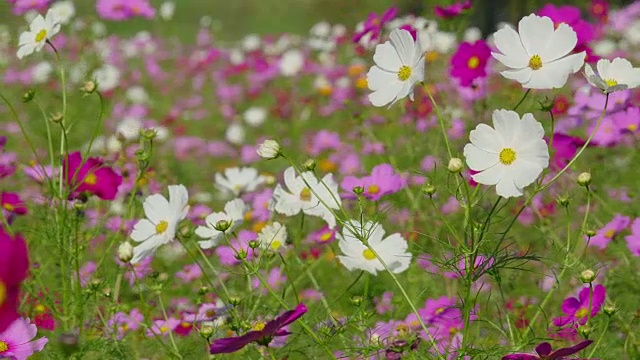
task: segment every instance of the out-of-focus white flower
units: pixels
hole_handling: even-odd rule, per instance
[[[98,91],[108,91],[112,90],[119,84],[120,78],[120,71],[114,65],[106,64],[94,71],[93,76],[98,86]]]
[[[21,34],[19,40],[17,55],[20,59],[42,49],[46,43],[50,39],[59,32],[61,26],[55,17],[54,13],[49,9],[45,17],[39,14],[31,21],[29,31],[26,31]]]
[[[280,146],[278,142],[274,140],[266,140],[261,144],[260,144],[257,150],[257,154],[261,157],[265,159],[273,159],[277,158],[280,154],[281,150]]]
[[[122,138],[129,141],[133,140],[137,140],[139,138],[142,127],[142,122],[139,118],[128,116],[121,121],[116,128],[116,134]]]
[[[604,39],[593,43],[592,48],[594,53],[599,56],[604,57],[608,56],[615,52],[618,46],[614,40],[610,39]]]
[[[261,125],[265,122],[267,115],[267,110],[262,107],[251,107],[244,112],[243,117],[246,123],[252,127],[256,127]]]
[[[261,38],[256,34],[249,34],[242,39],[242,49],[247,52],[251,52],[259,49],[261,45]]]
[[[217,245],[224,235],[225,232],[231,232],[243,223],[246,206],[242,199],[236,199],[225,203],[224,212],[218,212],[208,215],[205,220],[205,226],[198,226],[195,231],[196,235],[207,240],[199,241],[200,248],[208,249]],[[220,227],[224,224],[224,228]]]
[[[50,11],[52,11],[55,18],[60,24],[67,24],[72,19],[75,14],[75,8],[73,2],[70,0],[65,0],[63,1],[57,1],[50,7]]]
[[[610,93],[616,91],[630,89],[634,88],[640,85],[640,69],[634,68],[628,60],[621,58],[616,58],[612,61],[605,59],[600,59],[597,63],[597,75],[589,64],[585,64],[585,75],[589,83],[593,86],[600,89],[605,93]]]
[[[171,20],[173,17],[175,12],[176,6],[175,2],[171,1],[166,1],[161,4],[161,5],[159,9],[159,13],[161,18],[164,20]]]
[[[532,14],[521,19],[518,26],[518,33],[510,27],[504,27],[494,34],[495,44],[499,52],[492,52],[494,58],[510,69],[500,72],[505,78],[518,81],[524,88],[535,89],[547,89],[564,87],[569,75],[576,72],[582,67],[585,57],[585,52],[569,55],[574,49],[577,43],[577,36],[575,32],[569,25],[562,23],[556,28],[550,18]]]
[[[268,249],[276,251],[283,247],[286,243],[287,237],[287,231],[285,226],[278,222],[274,222],[267,225],[262,229],[258,235],[257,240],[260,244],[260,247],[264,249]]]
[[[32,77],[33,83],[37,84],[41,84],[47,82],[54,70],[53,66],[50,62],[46,61],[42,61],[35,65],[32,69]]]
[[[107,29],[105,24],[101,22],[97,21],[91,24],[91,31],[94,36],[98,38],[100,38],[104,37],[107,33]]]
[[[514,111],[501,109],[493,111],[493,128],[485,124],[480,124],[470,132],[470,143],[464,147],[464,155],[469,168],[479,173],[472,175],[475,182],[485,185],[496,185],[496,191],[498,195],[506,198],[522,196],[524,188],[534,182],[548,165],[549,161],[548,147],[544,139],[544,130],[542,126],[530,113],[524,114],[522,118]]]
[[[304,65],[304,54],[298,50],[292,49],[284,53],[281,58],[279,64],[279,69],[281,74],[289,77],[297,75],[302,69]]]
[[[148,102],[149,98],[149,97],[145,89],[141,86],[133,86],[126,90],[126,96],[128,100],[135,104],[143,104]]]
[[[245,130],[243,126],[237,122],[233,122],[235,123],[230,124],[225,133],[226,140],[235,145],[240,145],[244,143],[245,139]]]
[[[422,81],[424,77],[424,57],[420,44],[415,42],[411,34],[403,29],[396,29],[390,33],[390,41],[377,45],[374,56],[375,65],[367,73],[368,88],[373,91],[368,97],[373,106],[393,105],[397,101],[408,96],[413,101],[413,90],[416,83]]]
[[[225,169],[224,173],[215,173],[215,182],[218,188],[237,197],[244,193],[254,191],[257,187],[265,182],[264,176],[260,175],[256,169],[248,167],[239,168],[235,167],[236,168],[229,168]]]
[[[481,30],[477,27],[470,27],[465,30],[463,37],[464,41],[473,43],[482,38],[482,34]]]

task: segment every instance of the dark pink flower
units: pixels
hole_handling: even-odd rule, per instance
[[[625,240],[629,249],[634,256],[640,256],[640,218],[636,218],[631,225],[631,234],[626,236],[625,235]]]
[[[594,39],[595,35],[595,30],[592,24],[581,18],[581,12],[579,8],[574,6],[566,5],[558,7],[552,4],[547,4],[537,12],[537,15],[549,17],[554,23],[556,28],[562,23],[569,25],[577,34],[578,41],[576,46],[585,45]]]
[[[115,199],[118,188],[122,183],[122,177],[111,168],[105,165],[102,159],[89,157],[83,164],[83,162],[80,152],[72,152],[63,163],[63,169],[66,181],[71,190],[70,193],[70,198],[81,198],[84,192],[95,195],[104,200],[111,200]]]
[[[252,342],[254,342],[267,347],[274,337],[279,337],[292,334],[283,328],[294,322],[306,313],[308,309],[302,302],[295,309],[287,311],[265,324],[260,322],[252,330],[241,336],[218,339],[213,342],[210,346],[210,354],[232,353],[237,351]]]
[[[28,211],[24,203],[20,198],[18,194],[14,193],[6,192],[2,192],[0,196],[0,205],[4,211],[15,214],[21,215],[25,215]]]
[[[29,11],[35,11],[40,12],[46,10],[51,2],[51,0],[14,0],[8,2],[13,3],[13,8],[12,10],[14,14],[19,15],[24,14]]]
[[[563,348],[553,351],[552,350],[552,345],[546,342],[541,343],[535,347],[536,354],[530,354],[522,353],[507,355],[502,358],[502,360],[560,360],[567,359],[568,356],[576,354],[588,346],[594,341],[590,340],[587,340],[568,348]]]
[[[591,0],[591,3],[589,7],[589,11],[591,15],[603,22],[606,22],[608,18],[609,4],[607,0]]]
[[[148,0],[98,0],[96,4],[96,8],[98,15],[104,19],[118,21],[126,20],[135,17],[143,17],[149,19],[153,18],[155,15],[155,11]]]
[[[396,7],[391,7],[385,11],[382,15],[374,14],[376,13],[370,13],[361,30],[355,32],[353,38],[353,42],[358,43],[365,35],[370,34],[370,41],[376,42],[379,40],[381,31],[386,23],[392,20],[397,16],[398,10]]]
[[[12,238],[3,228],[0,228],[0,332],[5,331],[9,325],[15,321],[18,317],[18,312],[20,285],[27,277],[29,266],[28,254],[26,245],[22,237],[18,235]]]
[[[577,298],[572,297],[565,299],[562,305],[562,312],[566,314],[566,316],[557,317],[553,319],[553,325],[560,327],[570,324],[575,324],[584,325],[589,318],[592,318],[597,315],[601,308],[606,296],[606,290],[604,285],[599,284],[594,287],[592,295],[590,287],[584,287],[580,292]],[[591,312],[588,311],[591,306]]]
[[[553,150],[553,157],[551,161],[551,167],[555,170],[559,170],[566,166],[570,160],[574,157],[578,148],[584,145],[584,140],[578,137],[562,134],[564,133],[555,133],[553,136],[553,142],[552,146]]]
[[[435,15],[441,18],[448,19],[453,18],[461,14],[465,10],[469,10],[472,6],[472,0],[463,0],[465,1],[458,2],[448,6],[436,6],[434,10]]]
[[[479,40],[474,43],[465,42],[461,43],[456,52],[451,59],[450,66],[450,75],[460,80],[460,85],[467,87],[472,86],[474,79],[483,78],[487,76],[486,68],[488,60],[491,56],[491,51],[485,40]]]

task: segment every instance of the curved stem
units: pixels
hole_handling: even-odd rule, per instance
[[[442,115],[439,108],[427,86],[423,83],[423,87],[427,94],[436,112],[436,115],[440,126],[447,151],[450,159],[454,157],[453,156],[451,148],[447,134],[446,129]]]
[[[514,107],[512,110],[515,111],[524,101],[531,91],[531,89],[527,89],[527,90],[519,101]]]
[[[595,344],[592,348],[590,353],[587,358],[592,358],[603,339],[610,324],[611,318],[611,316],[608,316],[603,330]]]

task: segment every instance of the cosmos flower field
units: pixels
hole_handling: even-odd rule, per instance
[[[219,40],[214,14],[203,12],[194,32],[175,37],[171,26],[187,2],[136,0],[1,0],[9,11],[0,14],[0,209],[0,359],[555,359],[640,359],[640,181],[640,89],[640,1],[621,6],[601,0],[569,5],[549,4],[529,10],[524,16],[481,30],[471,24],[479,5],[472,1],[425,1],[424,12],[416,15],[394,6],[364,14],[352,24],[310,22],[304,33],[236,34],[237,41]],[[120,32],[132,23],[145,26],[144,32]]]

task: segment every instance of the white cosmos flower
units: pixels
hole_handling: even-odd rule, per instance
[[[530,113],[524,114],[522,118],[514,111],[501,109],[493,112],[493,128],[485,124],[480,124],[470,132],[470,144],[465,145],[464,154],[468,167],[478,173],[473,175],[473,179],[478,183],[486,185],[496,185],[496,193],[504,198],[521,196],[524,188],[535,181],[549,162],[549,155],[547,145],[543,139],[544,135],[544,130],[542,126]]]
[[[286,227],[278,222],[274,222],[264,227],[263,228],[258,235],[257,240],[260,244],[260,247],[264,249],[270,249],[276,251],[286,244],[287,236],[287,232]]]
[[[267,110],[262,107],[251,107],[244,112],[243,117],[246,123],[252,127],[256,127],[261,125],[265,122],[267,115]]]
[[[32,69],[32,79],[34,83],[39,84],[47,82],[54,70],[54,68],[52,64],[46,61],[42,61],[35,65]]]
[[[75,8],[73,2],[70,0],[66,0],[64,1],[57,1],[51,6],[50,10],[54,15],[56,20],[61,24],[66,24],[72,19],[75,14]]]
[[[204,241],[199,241],[200,248],[208,249],[217,245],[224,235],[225,232],[230,232],[243,223],[246,206],[242,199],[236,199],[225,203],[224,212],[218,212],[208,215],[205,220],[207,226],[198,226],[195,231],[196,235],[207,240]],[[222,227],[221,225],[226,225]]]
[[[495,45],[500,52],[492,52],[493,57],[510,69],[500,72],[504,77],[510,79],[518,81],[524,88],[535,89],[547,89],[563,87],[569,75],[578,71],[584,63],[585,52],[569,55],[574,49],[577,43],[577,36],[575,32],[569,25],[562,23],[555,29],[553,21],[549,18],[532,14],[521,19],[518,25],[518,32],[506,25],[494,34]]]
[[[390,40],[377,46],[373,57],[375,64],[366,75],[369,89],[373,91],[369,96],[369,101],[375,106],[379,107],[393,104],[397,101],[408,96],[413,100],[413,90],[415,83],[424,80],[424,56],[419,42],[414,41],[410,33],[402,28],[391,31]]]
[[[278,65],[281,74],[285,76],[290,77],[297,75],[302,69],[304,65],[304,54],[298,50],[292,49],[284,53],[281,58]]]
[[[35,51],[40,51],[45,46],[46,42],[59,32],[61,26],[53,12],[49,10],[44,18],[40,13],[31,21],[29,30],[22,33],[19,38],[19,48],[17,52],[17,57],[20,59],[31,54]]]
[[[341,263],[349,270],[363,270],[375,275],[380,271],[385,271],[384,266],[371,250],[365,246],[361,240],[363,238],[368,239],[369,244],[393,273],[400,273],[408,269],[411,262],[412,256],[408,251],[408,242],[398,233],[396,233],[384,238],[385,232],[380,224],[369,221],[363,224],[355,220],[350,220],[344,227],[342,233],[336,235],[340,249],[343,255],[337,256]]]
[[[160,194],[155,194],[151,195],[145,199],[143,206],[146,218],[140,220],[136,223],[130,236],[132,240],[142,243],[134,248],[134,255],[131,261],[134,264],[147,257],[152,255],[159,247],[174,240],[178,223],[186,217],[189,208],[188,204],[188,192],[184,185],[168,185],[169,195],[169,200]]]
[[[237,122],[233,122],[235,123],[230,124],[225,132],[225,136],[226,140],[235,145],[242,145],[244,142],[246,133],[244,128],[241,123]]]
[[[338,193],[338,185],[334,180],[332,174],[328,174],[323,177],[321,183],[311,171],[303,172],[300,176],[296,176],[296,170],[292,167],[288,167],[284,173],[284,181],[289,191],[287,192],[279,183],[275,188],[273,196],[272,208],[277,212],[289,216],[293,216],[301,212],[308,215],[320,217],[325,220],[330,228],[334,228],[336,224],[336,220],[333,214],[324,204],[335,210],[339,209],[341,202]],[[322,201],[318,200],[315,194],[318,194]]]
[[[109,91],[114,89],[118,84],[120,80],[120,71],[114,65],[106,64],[94,71],[93,76],[97,84],[100,91]]]
[[[215,182],[218,188],[231,194],[236,197],[243,193],[254,191],[257,187],[265,182],[265,177],[259,174],[256,169],[248,167],[243,167],[241,168],[236,167],[232,168],[228,168],[224,170],[224,174],[220,173],[215,173]]]
[[[173,18],[175,11],[176,6],[175,2],[171,1],[166,1],[161,4],[161,5],[159,9],[159,13],[161,18],[164,20],[170,20]]]
[[[600,59],[597,63],[597,75],[589,64],[585,64],[585,75],[589,83],[595,87],[600,89],[605,93],[610,93],[616,91],[635,88],[640,84],[640,69],[634,68],[628,60],[619,57],[611,61],[607,59]]]

